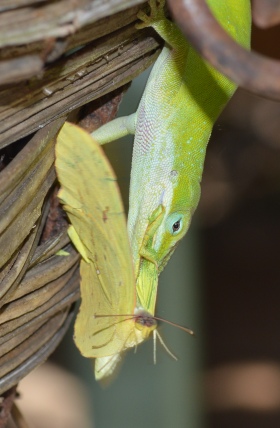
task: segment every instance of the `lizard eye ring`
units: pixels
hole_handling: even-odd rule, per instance
[[[170,215],[169,215],[167,219],[167,224],[166,222],[167,229],[171,235],[177,235],[182,230],[183,224],[183,217],[181,213],[174,213]]]

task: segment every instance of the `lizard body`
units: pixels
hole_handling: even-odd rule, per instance
[[[95,372],[97,380],[107,377],[114,372],[124,351],[139,344],[153,334],[158,336],[156,320],[154,316],[159,272],[163,269],[179,241],[187,231],[200,197],[200,184],[207,144],[215,121],[235,89],[235,85],[203,61],[199,55],[193,50],[174,23],[165,18],[163,11],[163,1],[150,0],[151,15],[139,14],[142,23],[138,27],[151,26],[165,39],[165,45],[152,70],[137,111],[128,117],[119,118],[103,126],[92,134],[94,141],[83,131],[73,125],[65,124],[58,138],[56,149],[56,169],[62,186],[59,196],[72,223],[69,229],[69,235],[82,256],[81,267],[81,286],[82,302],[75,326],[75,342],[83,355],[95,359]],[[102,145],[129,133],[135,134],[131,175],[128,227],[130,246],[126,235],[123,210],[114,176],[106,159],[96,142]],[[244,47],[249,47],[250,29],[250,0],[207,0],[217,19]],[[133,259],[134,271],[132,265],[130,247]]]
[[[236,85],[204,61],[189,44],[175,24],[165,17],[163,9],[164,1],[150,1],[151,13],[149,17],[141,11],[138,16],[143,21],[138,27],[152,26],[166,42],[151,72],[138,108],[136,113],[123,118],[119,118],[100,128],[92,134],[101,144],[108,142],[127,134],[135,134],[131,174],[128,222],[128,229],[134,262],[139,304],[149,301],[151,305],[146,309],[153,313],[155,305],[157,281],[150,287],[146,286],[147,274],[142,271],[151,263],[148,270],[153,278],[163,269],[179,241],[186,233],[200,198],[200,186],[206,150],[214,123],[224,107],[236,89]],[[245,47],[249,48],[251,20],[249,0],[208,0],[208,4],[217,19],[233,38]]]

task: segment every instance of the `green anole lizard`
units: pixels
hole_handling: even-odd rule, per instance
[[[130,116],[118,118],[96,130],[91,135],[101,144],[107,143],[129,134],[135,134],[131,175],[128,222],[128,229],[133,257],[137,284],[138,304],[142,307],[142,302],[149,303],[146,308],[149,312],[154,313],[157,283],[155,279],[162,270],[179,242],[186,233],[190,225],[191,219],[200,199],[200,185],[206,149],[214,123],[236,88],[234,84],[204,61],[189,44],[175,24],[166,18],[163,11],[164,1],[150,0],[151,13],[149,17],[142,11],[138,15],[142,22],[137,28],[152,26],[164,40],[165,44],[152,70],[137,111]],[[250,44],[251,13],[249,0],[207,0],[208,4],[216,18],[235,40],[248,49]]]
[[[164,39],[166,43],[151,73],[137,112],[125,118],[116,119],[93,133],[94,139],[102,145],[129,133],[135,133],[131,178],[128,229],[135,271],[136,291],[130,257],[129,245],[123,229],[117,224],[121,217],[114,214],[116,206],[121,204],[115,200],[117,195],[116,187],[108,191],[105,158],[85,133],[68,124],[62,128],[56,148],[56,166],[62,189],[59,196],[71,220],[69,235],[82,256],[81,267],[81,281],[82,304],[75,325],[75,341],[82,354],[95,360],[96,379],[105,378],[112,373],[120,360],[122,352],[148,338],[152,331],[159,336],[156,329],[155,306],[159,273],[164,267],[179,241],[186,233],[200,197],[200,183],[206,148],[214,122],[235,89],[235,85],[204,62],[189,45],[175,25],[164,17],[163,2],[150,1],[151,11],[150,17],[143,13],[138,14],[142,22],[139,27],[151,25]],[[242,0],[208,1],[216,16],[234,38],[245,46],[249,46],[250,30],[250,14],[249,1]],[[112,231],[104,213],[100,219],[98,207],[104,209],[104,204],[112,209]],[[92,156],[94,156],[93,166],[96,170],[92,185],[88,178],[92,167]],[[83,142],[81,149],[76,152],[79,139]],[[118,208],[116,212],[121,213],[122,209]],[[107,203],[108,195],[112,200]]]

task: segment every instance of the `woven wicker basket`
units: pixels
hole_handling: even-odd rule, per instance
[[[36,133],[36,134],[0,174],[1,201],[0,210],[0,266],[1,270],[0,355],[0,392],[2,393],[16,383],[34,367],[44,361],[57,345],[68,327],[71,316],[70,306],[79,297],[78,284],[79,280],[78,267],[78,255],[69,244],[65,227],[53,237],[42,242],[42,232],[48,215],[50,204],[50,190],[56,178],[54,168],[54,148],[55,136],[63,121],[60,119]],[[54,255],[62,246],[71,254],[67,257]]]

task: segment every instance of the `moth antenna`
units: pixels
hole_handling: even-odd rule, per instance
[[[161,336],[157,330],[154,330],[155,333],[154,337],[156,337],[157,336],[161,344],[169,355],[176,361],[178,361],[178,359],[171,351],[167,346],[163,340]]]
[[[115,323],[115,324],[119,324],[125,321],[130,320],[135,318],[135,316],[130,314],[129,316],[128,314],[122,315],[95,315],[94,313],[93,318],[111,317],[113,317],[124,316],[129,318],[122,319],[116,322]],[[93,334],[92,336],[99,334],[99,333],[104,331],[112,327],[112,324],[101,329],[94,333]]]
[[[159,321],[163,322],[178,328],[184,331],[193,336],[195,336],[195,335],[194,331],[188,328],[181,325],[165,319],[159,317],[155,317],[153,318]]]
[[[129,314],[115,314],[117,315],[112,314],[108,315],[98,314],[99,315],[94,314],[93,317],[93,318],[97,318],[112,317],[128,317],[124,319],[119,320],[121,321],[116,322],[116,324],[119,323],[130,320],[135,319],[135,315]]]
[[[176,323],[157,316],[152,316],[151,318],[168,324],[178,328],[184,331],[193,336],[195,336],[195,335],[194,331],[188,328]],[[109,317],[129,317],[124,320],[121,321],[123,321],[136,318],[138,316],[134,314],[108,314],[110,315],[102,314],[97,314],[99,315],[94,314],[93,316],[94,318]]]
[[[95,314],[94,313],[93,318],[112,317],[130,317],[127,319],[132,319],[136,317],[134,314]]]

